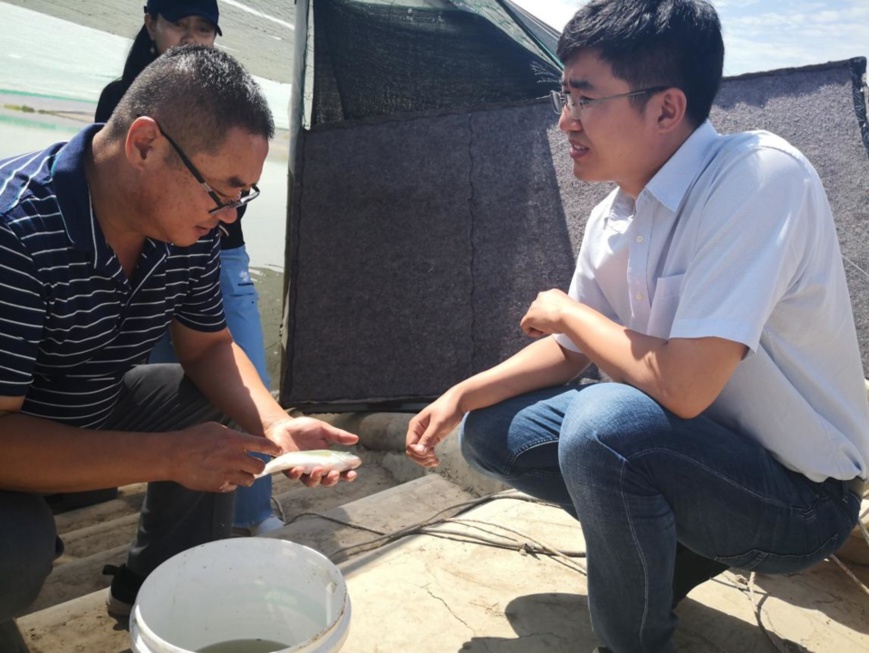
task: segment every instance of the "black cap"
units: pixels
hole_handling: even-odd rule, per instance
[[[194,15],[203,17],[211,21],[216,27],[218,35],[223,35],[219,25],[219,12],[216,0],[148,0],[145,11],[153,15],[160,14],[167,20],[174,22],[188,16]]]

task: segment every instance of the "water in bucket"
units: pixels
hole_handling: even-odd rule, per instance
[[[201,649],[196,653],[273,653],[287,648],[287,644],[256,639],[254,640],[238,640],[214,644]]]
[[[149,575],[139,592],[130,620],[133,653],[333,653],[341,648],[349,632],[350,603],[344,579],[337,567],[321,554],[299,544],[271,538],[235,538],[201,545],[170,558]]]

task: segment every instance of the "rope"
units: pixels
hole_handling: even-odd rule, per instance
[[[587,575],[585,567],[574,559],[587,557],[585,552],[560,550],[521,531],[487,521],[441,516],[447,513],[457,514],[491,501],[505,499],[524,501],[546,506],[558,507],[551,504],[510,489],[481,498],[452,505],[419,522],[398,530],[387,532],[321,513],[309,511],[300,513],[285,522],[289,524],[302,517],[315,517],[347,527],[372,533],[378,537],[338,549],[326,556],[335,562],[337,558],[359,554],[380,548],[389,543],[410,535],[426,535],[461,542],[517,551],[523,555],[543,555],[582,575]],[[751,603],[756,623],[769,646],[778,653],[790,653],[789,648],[779,642],[784,639],[763,624],[763,603],[767,596],[757,599],[755,589],[756,573],[751,571],[744,591]],[[869,588],[834,554],[828,558],[838,565],[865,594],[869,594]],[[864,538],[869,544],[869,533],[861,517],[858,524]],[[442,527],[455,524],[465,530],[447,530]]]
[[[766,597],[758,601],[755,598],[755,587],[756,573],[751,571],[747,584],[747,591],[749,599],[752,605],[756,622],[767,643],[778,653],[788,653],[788,651],[776,641],[777,637],[766,628],[763,622],[762,608],[762,604]]]

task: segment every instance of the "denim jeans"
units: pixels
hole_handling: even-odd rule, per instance
[[[677,620],[671,609],[676,542],[699,554],[732,567],[768,573],[790,573],[809,567],[835,551],[855,526],[861,499],[841,481],[814,482],[782,466],[752,438],[730,430],[701,415],[693,419],[679,419],[639,390],[616,382],[580,386],[564,386],[533,392],[466,415],[459,434],[462,453],[473,467],[528,494],[559,505],[580,520],[587,547],[589,607],[593,629],[600,640],[616,653],[670,652]]]
[[[234,340],[250,359],[266,388],[271,387],[267,368],[263,332],[258,303],[258,295],[250,276],[248,255],[245,246],[221,250],[220,259],[221,266],[220,283],[227,326]],[[266,475],[249,487],[241,487],[236,490],[236,500],[233,526],[248,527],[261,522],[271,516],[272,478]],[[149,359],[149,363],[163,363],[178,362],[167,333],[156,345]],[[263,455],[251,454],[266,459]]]

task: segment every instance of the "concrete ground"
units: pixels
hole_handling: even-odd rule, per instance
[[[560,510],[511,492],[480,501],[479,494],[501,490],[466,469],[448,439],[442,452],[444,474],[419,475],[394,446],[403,431],[408,415],[334,416],[330,419],[359,432],[365,446],[380,445],[380,456],[365,464],[383,466],[396,476],[417,474],[399,485],[315,515],[298,518],[273,535],[319,549],[337,563],[345,575],[352,604],[351,630],[341,653],[448,653],[584,653],[599,645],[588,621],[583,535],[578,524]],[[770,651],[834,653],[869,651],[869,594],[833,562],[828,561],[802,574],[771,577],[729,572],[695,589],[677,610],[679,625],[674,645],[679,653],[760,653]],[[95,593],[26,617],[18,622],[33,653],[127,653],[131,644],[126,630],[105,616],[102,592]],[[384,546],[367,545],[378,536],[374,532],[415,534],[396,538]],[[860,582],[869,584],[869,566],[848,563]],[[416,526],[433,519],[421,533]],[[546,555],[543,550],[557,551],[566,555]],[[859,542],[860,551],[869,551],[867,543]]]
[[[343,563],[354,610],[350,635],[342,651],[346,653],[447,652],[501,653],[590,652],[598,643],[592,631],[587,611],[587,593],[583,559],[564,559],[527,552],[525,543],[540,543],[554,549],[577,552],[584,549],[581,531],[573,520],[558,509],[514,499],[499,499],[461,515],[461,522],[446,524],[436,530],[475,538],[481,535],[511,543],[513,548],[499,548],[425,535],[415,536]],[[756,577],[751,595],[746,574],[728,573],[696,589],[677,609],[680,623],[675,640],[676,651],[759,653],[769,651],[828,653],[869,651],[869,597],[833,563],[825,563],[807,573],[784,577]],[[860,571],[864,582],[869,581],[866,567]],[[756,604],[764,630],[758,626]]]

